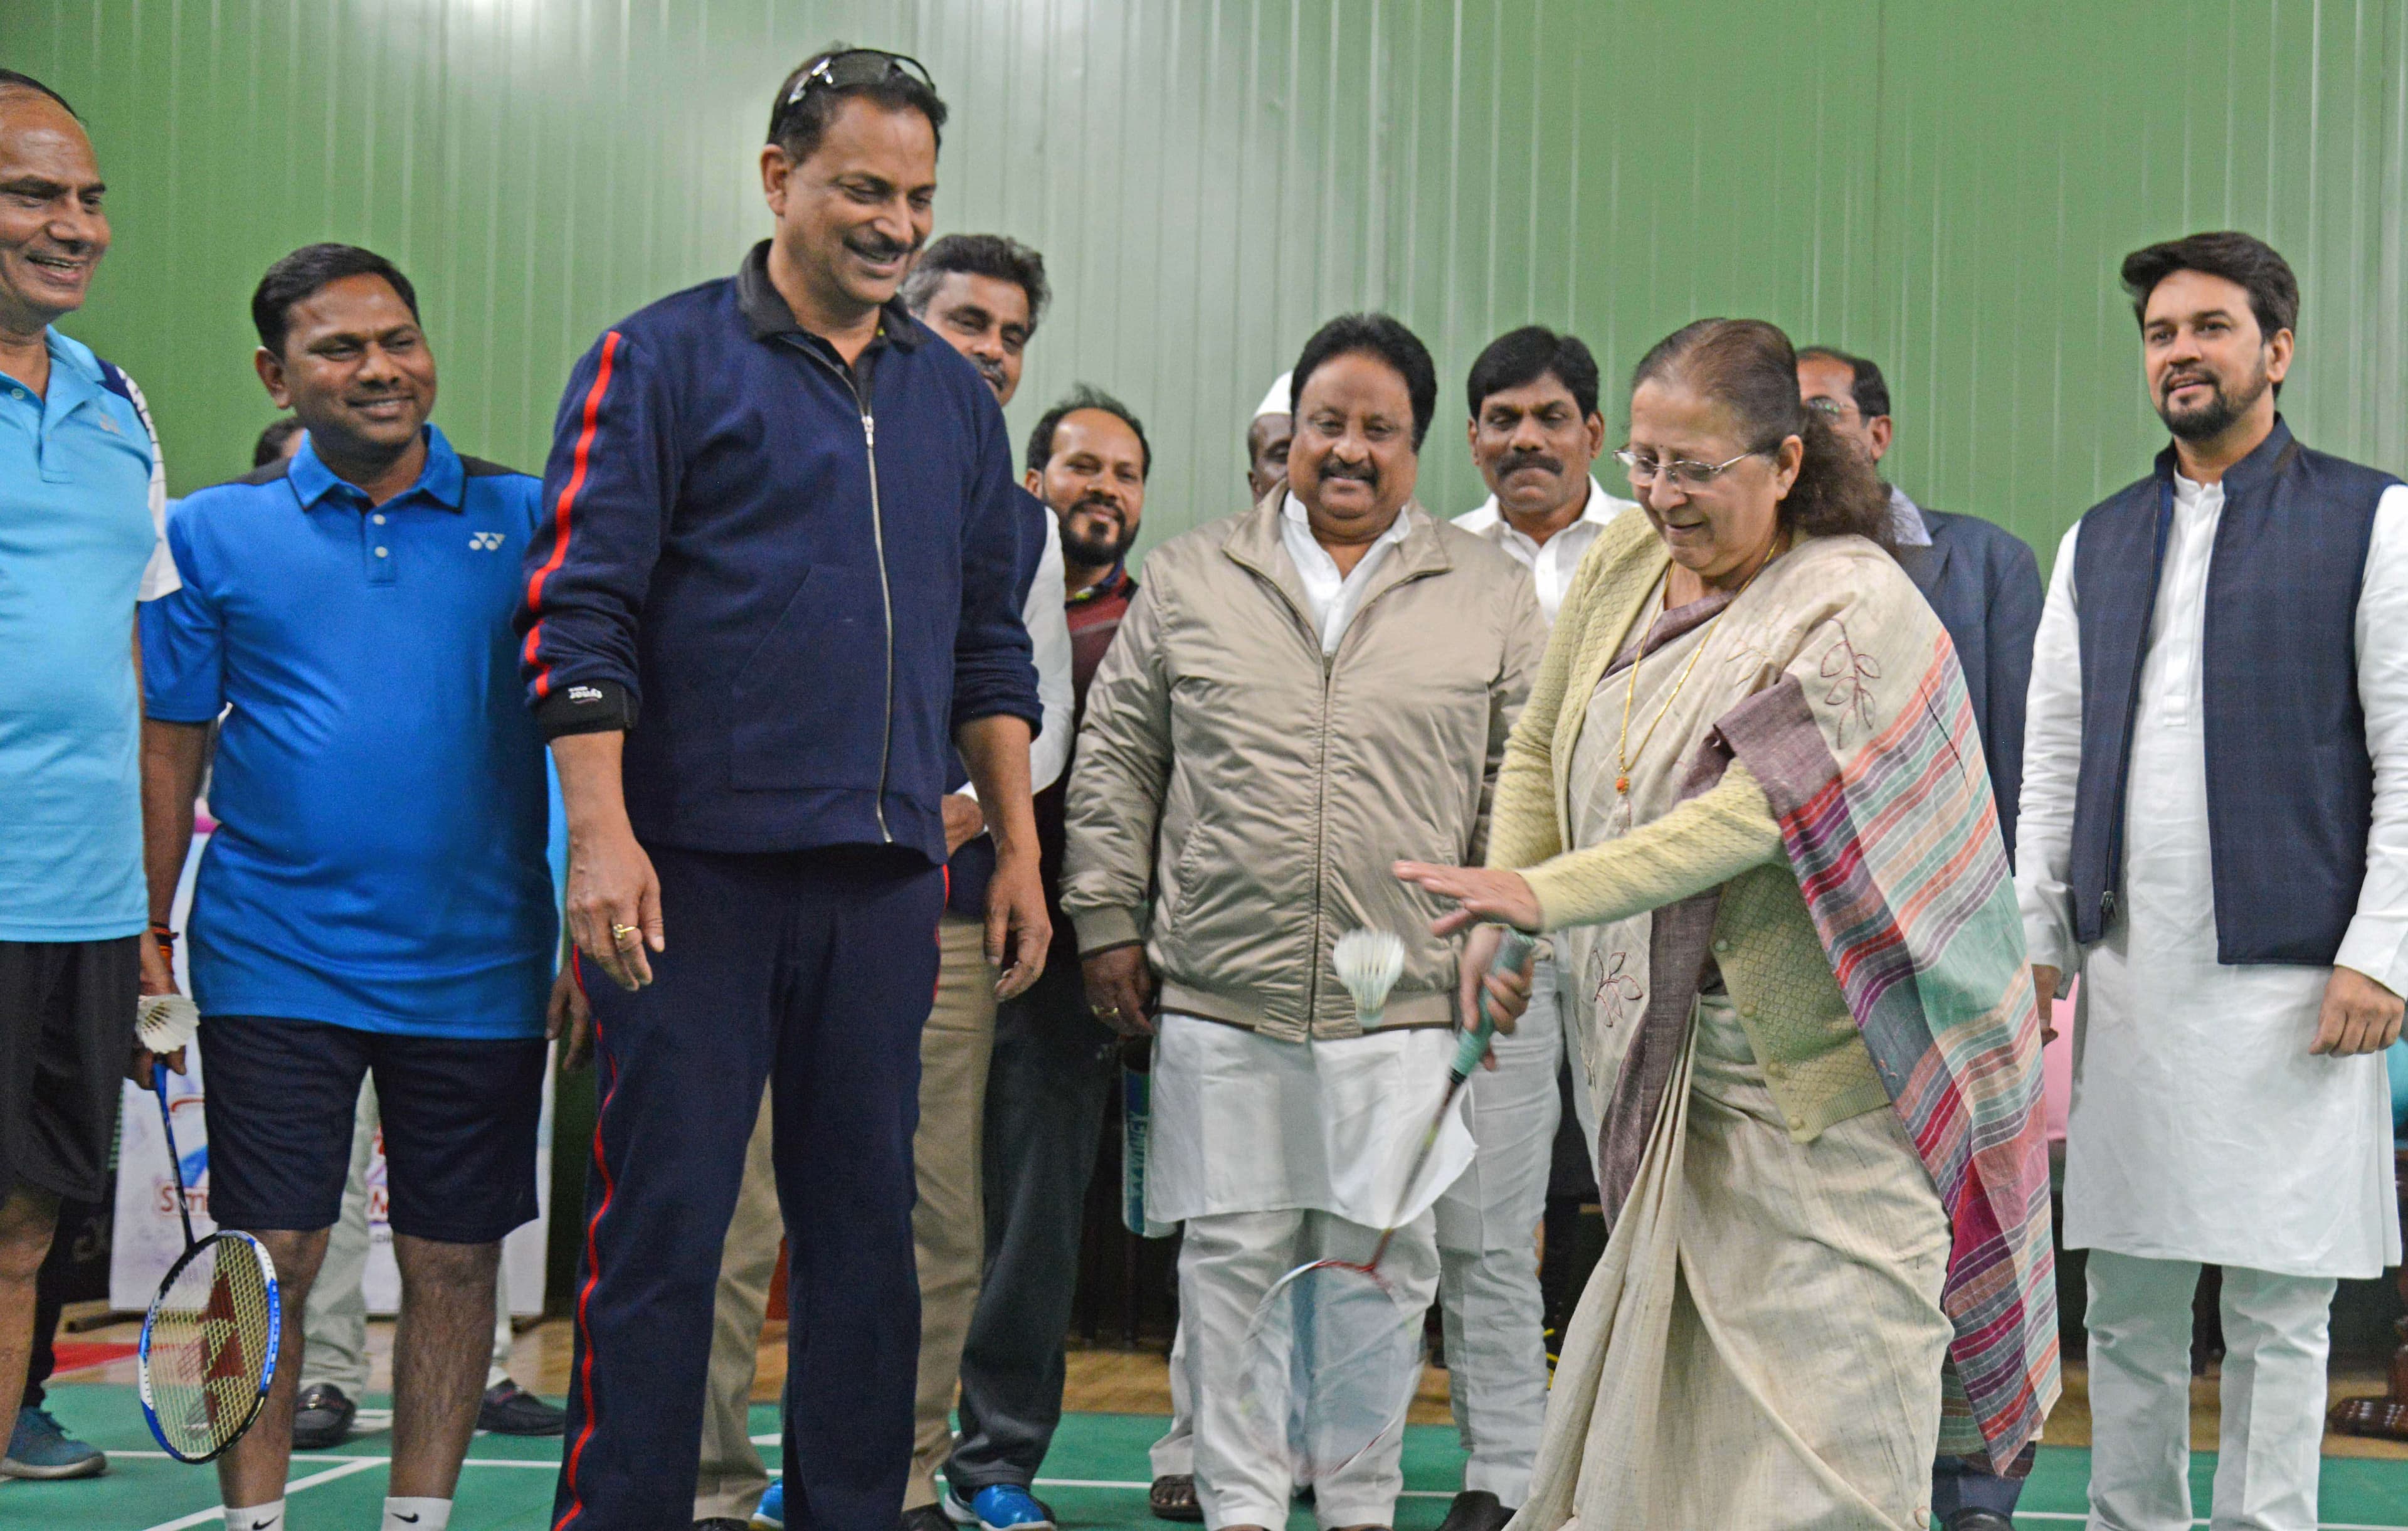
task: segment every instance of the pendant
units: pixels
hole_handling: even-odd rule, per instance
[[[1632,806],[1627,796],[1618,801],[1609,816],[1609,824],[1614,836],[1626,835],[1631,830],[1633,819]]]
[[[1615,781],[1615,789],[1617,794],[1627,798],[1630,789],[1630,780],[1627,775],[1618,776]]]

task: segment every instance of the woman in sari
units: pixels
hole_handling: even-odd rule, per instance
[[[1924,1527],[1935,1446],[2009,1467],[2039,1429],[2058,1388],[2038,1018],[1978,737],[1955,654],[1936,617],[1879,544],[1885,498],[1870,469],[1799,403],[1788,338],[1762,322],[1703,320],[1664,339],[1634,372],[1625,464],[1642,504],[1601,535],[1570,591],[1498,779],[1486,870],[1399,864],[1398,875],[1461,904],[1442,930],[1492,919],[1551,933],[1566,975],[1567,1033],[1580,1037],[1601,1110],[1600,1182],[1612,1235],[1565,1340],[1531,1495],[1514,1528]]]

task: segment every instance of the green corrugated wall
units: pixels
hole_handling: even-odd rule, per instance
[[[266,263],[299,242],[337,237],[380,248],[419,281],[444,371],[440,421],[470,451],[538,466],[567,363],[606,322],[665,291],[725,272],[767,225],[752,165],[773,86],[795,60],[833,36],[917,51],[954,106],[942,165],[939,229],[1002,229],[1044,250],[1059,291],[1012,418],[1023,428],[1073,379],[1112,388],[1145,415],[1157,447],[1149,540],[1239,505],[1242,417],[1318,320],[1350,307],[1391,308],[1429,340],[1447,384],[1425,468],[1425,498],[1457,510],[1480,494],[1462,445],[1460,379],[1483,341],[1531,318],[1578,330],[1616,375],[1662,332],[1702,313],[1750,313],[1878,357],[1891,374],[1900,436],[1891,472],[1920,499],[1996,518],[2042,547],[2101,492],[2141,472],[2157,443],[2113,268],[2135,244],[2203,226],[2240,226],[2272,239],[2303,279],[2302,356],[2285,403],[2311,443],[2408,469],[2408,24],[2401,0],[0,0],[0,61],[50,79],[89,117],[119,235],[92,306],[67,326],[129,368],[154,401],[179,493],[237,471],[268,408],[250,372],[246,295]]]

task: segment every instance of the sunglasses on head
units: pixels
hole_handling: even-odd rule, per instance
[[[873,49],[854,49],[833,53],[818,61],[796,79],[781,104],[772,129],[772,137],[814,90],[842,91],[884,84],[898,79],[916,82],[934,93],[934,80],[923,64],[911,57]]]

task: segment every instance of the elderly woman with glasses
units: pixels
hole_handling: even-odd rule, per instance
[[[1459,903],[1441,931],[1490,919],[1552,934],[1566,978],[1567,1034],[1580,1037],[1601,1108],[1600,1183],[1612,1236],[1566,1339],[1523,1530],[1731,1526],[1922,1528],[1935,1445],[2008,1467],[2037,1434],[2058,1388],[2038,1020],[1982,751],[1953,649],[1934,614],[1879,543],[1886,500],[1869,466],[1800,404],[1788,338],[1759,321],[1702,320],[1665,338],[1635,370],[1624,463],[1642,503],[1602,533],[1570,592],[1498,780],[1486,870],[1399,864],[1399,876]]]

